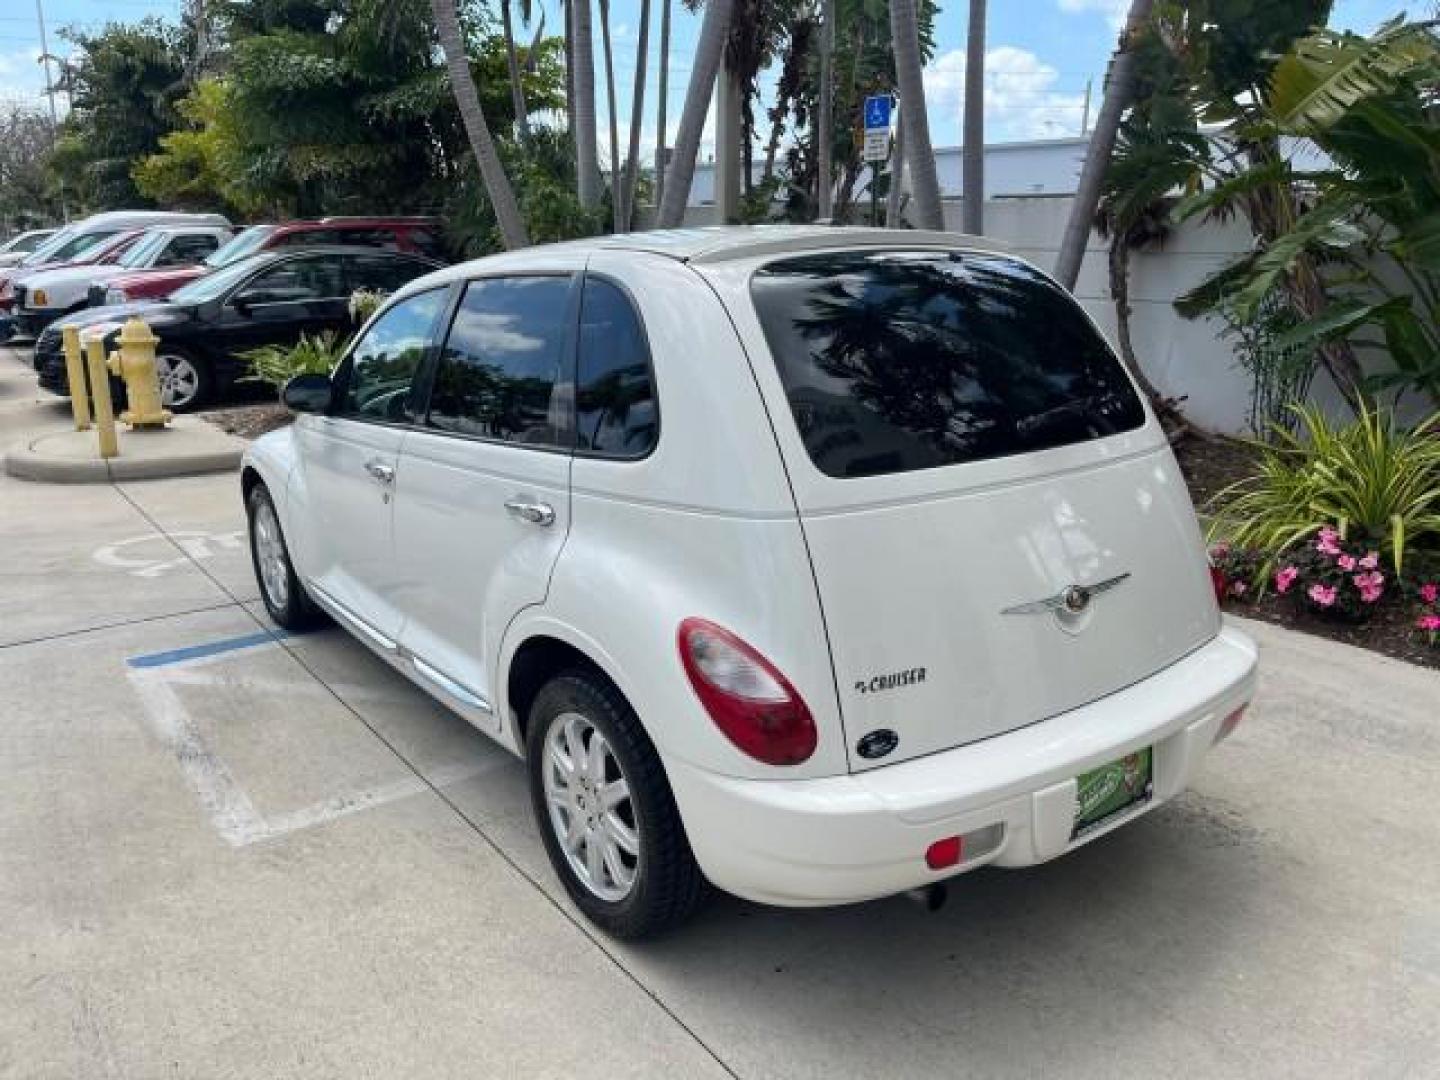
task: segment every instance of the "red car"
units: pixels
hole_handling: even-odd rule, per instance
[[[17,278],[36,271],[53,269],[64,266],[99,265],[110,265],[116,262],[139,238],[145,230],[140,227],[116,233],[84,249],[76,255],[33,265],[21,265],[0,270],[0,312],[9,312],[14,306],[14,283]]]
[[[183,285],[243,257],[263,250],[339,245],[372,247],[443,259],[443,245],[437,220],[429,217],[346,217],[251,225],[196,266],[135,272],[109,281],[103,290],[96,285],[88,298],[91,306],[112,305],[136,300],[164,298]]]

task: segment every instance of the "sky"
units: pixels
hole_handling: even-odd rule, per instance
[[[986,142],[994,143],[1059,137],[1080,134],[1087,82],[1094,85],[1091,118],[1097,109],[1102,77],[1129,0],[989,0],[986,63]],[[968,14],[965,0],[941,1],[935,54],[925,73],[932,142],[938,147],[958,144],[963,97],[965,37]],[[19,100],[46,107],[39,35],[33,0],[0,0],[0,102]],[[108,21],[134,21],[149,14],[177,18],[180,0],[42,0],[50,50],[60,56],[69,50],[57,31],[69,25],[94,32]],[[622,149],[628,139],[631,87],[635,71],[639,0],[610,0]],[[672,36],[667,127],[672,138],[683,102],[700,21],[678,0],[672,0]],[[1402,11],[1419,18],[1431,4],[1380,0],[1337,0],[1331,26],[1365,32]],[[656,130],[655,95],[660,0],[653,0],[646,115],[641,144],[653,151]],[[603,154],[607,144],[603,70],[597,70],[597,102]],[[559,26],[558,0],[537,0],[547,11],[547,26]],[[761,81],[767,95],[773,88],[774,72]],[[702,154],[709,154],[711,131],[707,128]]]

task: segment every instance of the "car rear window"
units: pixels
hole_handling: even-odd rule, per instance
[[[817,467],[831,477],[848,478],[913,471],[1046,449],[1095,439],[1142,426],[1146,415],[1135,391],[1112,352],[1072,298],[1037,271],[1013,259],[989,253],[917,251],[824,253],[767,263],[752,279],[752,298],[806,449]]]

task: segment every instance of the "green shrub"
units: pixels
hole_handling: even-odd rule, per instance
[[[250,374],[245,377],[245,381],[261,381],[281,390],[292,377],[303,374],[329,374],[340,359],[346,340],[332,331],[325,331],[313,336],[303,334],[294,346],[275,345],[258,348],[239,354],[249,364]]]
[[[1354,421],[1335,426],[1314,406],[1295,405],[1298,427],[1294,433],[1278,425],[1272,427],[1272,443],[1261,444],[1261,459],[1255,474],[1219,492],[1208,507],[1214,516],[1209,533],[1244,548],[1259,549],[1279,555],[1329,524],[1344,538],[1374,546],[1385,552],[1397,574],[1410,548],[1440,543],[1440,412],[1410,430],[1398,426],[1389,412],[1364,406]]]
[[[362,326],[378,309],[389,296],[386,292],[379,290],[356,289],[351,295],[348,304],[349,313],[353,322],[358,326]]]

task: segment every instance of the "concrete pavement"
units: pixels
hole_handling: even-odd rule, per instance
[[[595,933],[573,910],[548,868],[532,823],[521,766],[334,629],[293,639],[269,637],[250,571],[233,475],[75,488],[0,481],[0,926],[0,1077],[849,1077],[1440,1076],[1433,1044],[1440,986],[1440,676],[1370,654],[1257,624],[1264,664],[1259,701],[1237,734],[1213,756],[1193,793],[1069,857],[1028,872],[985,871],[954,883],[949,906],[931,916],[902,898],[835,910],[788,912],[719,897],[693,926],[653,944],[623,946]],[[0,349],[0,439],[51,421],[25,394],[19,360]]]

